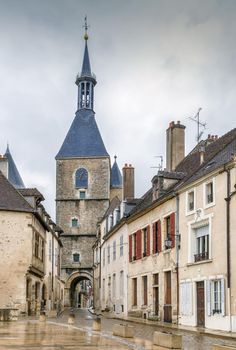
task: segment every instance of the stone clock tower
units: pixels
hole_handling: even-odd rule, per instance
[[[76,84],[78,87],[78,102],[74,120],[56,157],[56,220],[58,225],[65,231],[61,238],[63,243],[62,264],[62,275],[65,281],[65,306],[78,306],[79,302],[78,297],[79,291],[85,287],[78,288],[82,281],[89,281],[84,283],[92,285],[93,246],[96,235],[97,223],[102,217],[109,206],[110,186],[110,158],[106,150],[95,119],[94,104],[94,88],[96,84],[96,78],[91,69],[87,43],[88,39],[86,23],[85,28],[85,47],[81,73],[76,77]]]

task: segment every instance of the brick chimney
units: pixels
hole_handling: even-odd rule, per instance
[[[178,120],[176,124],[173,120],[169,125],[168,129],[166,131],[166,165],[167,171],[174,171],[178,164],[181,162],[185,155],[185,126],[181,124]]]
[[[123,174],[123,200],[129,199],[133,199],[134,197],[134,167],[130,164],[125,164],[122,170]]]
[[[7,179],[8,179],[8,161],[7,157],[3,156],[5,155],[0,155],[0,170]]]

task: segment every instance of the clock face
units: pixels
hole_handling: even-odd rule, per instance
[[[88,186],[88,174],[87,170],[83,168],[79,168],[76,172],[75,178],[76,184],[76,188],[87,188]]]

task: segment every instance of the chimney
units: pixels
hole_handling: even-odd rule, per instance
[[[0,155],[0,170],[7,179],[8,179],[8,161],[7,157],[3,156],[5,155]]]
[[[202,145],[199,150],[200,156],[200,164],[204,164],[203,163],[205,159],[205,147],[206,146]]]
[[[122,170],[123,174],[123,200],[129,199],[133,199],[134,197],[134,167],[130,164],[125,164]]]
[[[167,171],[174,171],[178,164],[181,162],[185,155],[185,126],[181,124],[178,120],[176,124],[173,120],[169,125],[168,129],[166,131],[166,165]]]

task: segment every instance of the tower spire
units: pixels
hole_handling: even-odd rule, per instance
[[[87,23],[87,16],[85,16],[84,22],[84,26],[83,26],[85,30],[84,36],[85,44],[84,54],[82,66],[81,73],[77,75],[76,82],[77,87],[78,85],[78,110],[83,109],[89,109],[93,110],[94,102],[94,87],[96,84],[96,78],[94,74],[92,73],[91,68],[90,62],[87,42],[88,40],[88,33],[87,33],[89,26]]]

